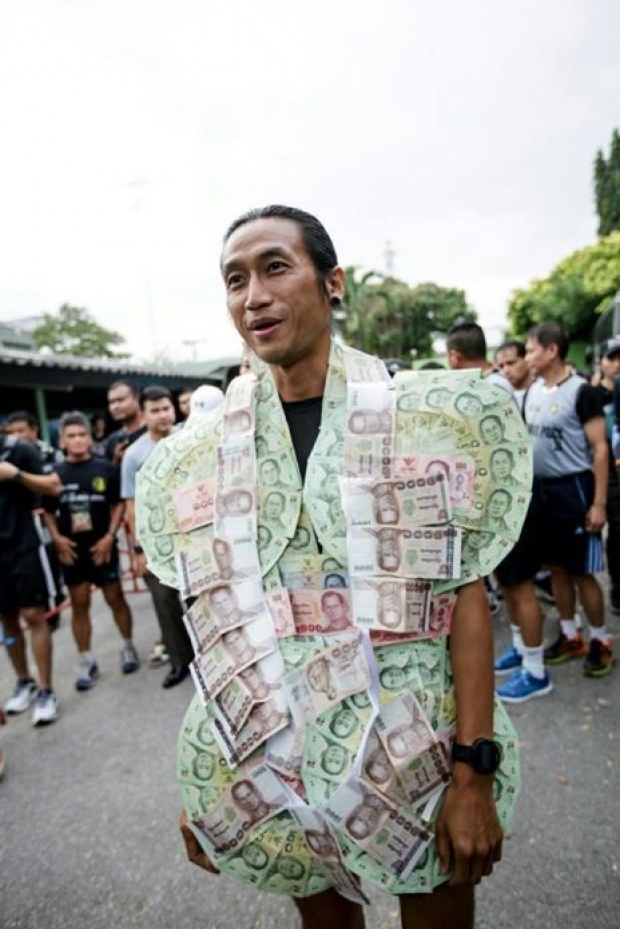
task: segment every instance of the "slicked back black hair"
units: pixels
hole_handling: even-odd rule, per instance
[[[516,339],[509,339],[504,342],[496,349],[495,354],[496,358],[501,351],[512,349],[514,348],[519,358],[525,358],[526,352],[526,347],[524,342]]]
[[[567,356],[570,344],[570,340],[567,331],[561,324],[554,321],[543,322],[531,328],[528,333],[528,338],[535,339],[539,344],[545,348],[549,348],[553,343],[557,346],[559,358],[563,361]]]
[[[484,332],[477,323],[469,321],[463,321],[452,326],[447,335],[446,346],[448,350],[458,351],[463,358],[469,361],[487,360],[487,347]]]

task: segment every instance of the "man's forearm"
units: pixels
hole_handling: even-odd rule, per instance
[[[109,530],[108,530],[109,534],[116,536],[119,529],[122,524],[125,511],[125,501],[120,501],[111,509]]]
[[[609,474],[609,456],[607,442],[602,443],[598,442],[593,449],[593,468],[595,485],[593,503],[606,508]]]
[[[125,501],[126,507],[126,512],[127,520],[129,524],[131,536],[133,541],[136,542],[135,515],[135,499],[128,499]]]
[[[494,696],[493,647],[492,629],[483,580],[460,587],[452,625],[450,639],[450,647],[455,685],[457,732],[457,742],[469,745],[478,738],[491,738],[493,734],[493,708]]]
[[[55,472],[48,474],[34,474],[22,471],[15,466],[15,474],[12,479],[20,483],[28,489],[36,493],[40,493],[44,495],[56,496],[60,494],[62,487],[59,477]]]
[[[53,542],[55,543],[61,534],[60,534],[56,517],[52,513],[44,512],[42,516],[44,524],[48,531]]]

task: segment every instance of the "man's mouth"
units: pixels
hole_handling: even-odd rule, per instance
[[[278,328],[282,321],[282,320],[274,318],[262,318],[259,320],[254,320],[248,327],[252,334],[254,336],[259,339],[265,339],[271,336]]]

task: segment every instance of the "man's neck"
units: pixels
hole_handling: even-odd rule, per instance
[[[531,371],[526,378],[518,384],[514,385],[514,389],[517,391],[523,391],[527,390],[531,386],[535,379]]]
[[[472,369],[480,369],[484,375],[493,369],[493,365],[485,359],[470,360],[466,359],[461,359],[458,368],[459,370]]]
[[[139,430],[143,425],[143,417],[142,413],[137,413],[135,416],[128,420],[123,423],[123,428],[128,432],[133,432]]]
[[[287,367],[272,365],[271,368],[280,397],[284,402],[289,402],[315,398],[323,395],[326,381],[330,347],[330,340],[328,340],[314,353]]]
[[[83,455],[75,455],[67,454],[67,463],[82,463],[86,462],[90,460],[92,456],[89,452]]]
[[[157,432],[153,432],[150,430],[148,428],[146,433],[151,441],[158,442],[163,439],[168,437],[171,433],[172,429],[165,433]]]
[[[542,372],[542,376],[546,387],[550,388],[555,386],[562,381],[566,379],[570,372],[569,368],[564,361],[558,360],[551,363],[551,364],[546,371]]]

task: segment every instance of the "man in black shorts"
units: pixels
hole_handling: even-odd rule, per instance
[[[107,460],[92,455],[92,434],[89,420],[80,411],[64,414],[60,423],[61,439],[67,459],[55,469],[63,486],[60,497],[48,505],[47,524],[64,570],[65,580],[69,589],[72,611],[72,629],[79,654],[78,672],[75,684],[76,690],[85,691],[91,688],[99,673],[98,664],[91,650],[92,631],[90,614],[91,584],[101,588],[105,600],[110,608],[124,643],[121,654],[121,669],[124,674],[132,673],[139,668],[139,659],[132,641],[132,616],[121,586],[119,557],[116,538],[124,514],[124,505],[120,499],[119,468]]]
[[[53,722],[58,716],[57,700],[52,688],[52,645],[50,628],[46,620],[47,612],[53,604],[56,591],[46,554],[33,519],[33,513],[40,505],[40,493],[55,494],[61,489],[57,474],[43,474],[40,456],[36,448],[16,437],[0,435],[0,616],[4,625],[7,650],[17,676],[15,689],[5,708],[8,714],[23,713],[34,701],[33,724],[38,726]],[[38,687],[29,672],[25,640],[20,623],[20,616],[26,623],[30,632],[32,650],[39,677]]]

